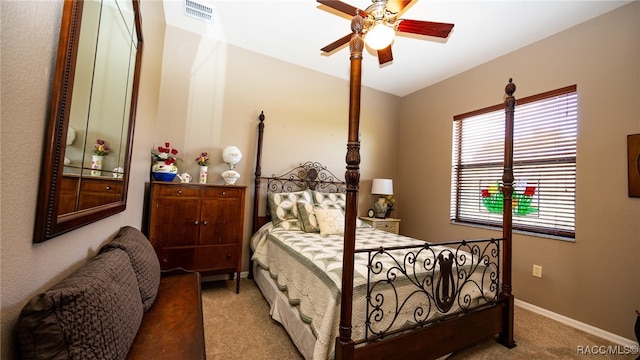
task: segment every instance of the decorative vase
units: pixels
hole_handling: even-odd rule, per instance
[[[200,184],[206,184],[207,180],[208,170],[208,166],[200,166],[200,170],[199,181]]]
[[[237,171],[233,170],[227,170],[222,173],[222,176],[225,181],[226,186],[227,185],[235,185],[236,181],[239,179],[240,175]]]
[[[176,176],[178,172],[178,168],[173,164],[167,164],[163,161],[156,161],[152,167],[152,171],[154,179],[160,181],[164,181],[171,182]]]
[[[103,163],[103,156],[101,155],[92,155],[92,159],[91,168],[95,170],[91,170],[91,175],[94,176],[100,176]]]

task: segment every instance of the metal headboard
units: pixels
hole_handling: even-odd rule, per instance
[[[308,161],[283,174],[276,176],[275,174],[270,177],[261,177],[261,179],[267,180],[267,191],[272,192],[284,192],[301,191],[306,189],[329,193],[344,193],[346,190],[346,184],[319,162],[314,162]]]

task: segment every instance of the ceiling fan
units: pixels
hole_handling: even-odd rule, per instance
[[[364,18],[365,43],[377,51],[379,61],[381,65],[393,60],[391,45],[396,31],[400,32],[431,36],[443,38],[447,38],[452,29],[454,24],[405,19],[398,19],[399,14],[412,0],[372,0],[372,4],[364,11],[338,0],[316,0],[320,3],[334,9],[351,16],[358,14]],[[352,35],[351,33],[320,49],[328,53],[349,42]]]

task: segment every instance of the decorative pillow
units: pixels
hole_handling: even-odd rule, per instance
[[[267,196],[268,200],[269,209],[274,226],[278,226],[285,220],[298,220],[297,205],[296,207],[297,202],[306,202],[313,203],[310,190],[304,190],[304,191],[285,193],[278,193],[268,192]]]
[[[126,226],[121,228],[119,232],[111,242],[103,246],[99,251],[102,252],[117,248],[126,252],[130,259],[131,264],[135,272],[145,312],[149,310],[153,304],[156,298],[160,281],[161,270],[158,258],[151,244],[144,234],[137,229],[130,226]]]
[[[317,191],[312,191],[313,201],[316,205],[325,208],[339,208],[345,211],[346,201],[346,193],[324,193]]]
[[[278,227],[288,231],[303,231],[302,225],[298,219],[286,219],[288,220],[283,220],[278,226]]]
[[[346,193],[324,193],[316,191],[312,191],[313,200],[316,208],[318,207],[327,209],[338,208],[342,210],[343,212],[346,211]],[[357,218],[356,221],[356,228],[365,227],[371,227],[366,223]]]
[[[298,214],[298,218],[302,227],[302,231],[309,233],[316,233],[320,231],[314,209],[314,205],[310,203],[304,202],[297,202]]]
[[[125,359],[136,335],[143,317],[143,308],[136,278],[128,256],[123,250],[111,249],[94,257],[84,266],[50,289],[34,297],[24,306],[18,320],[17,331],[23,359],[94,359],[98,357],[106,359]]]
[[[320,232],[321,235],[344,235],[344,228],[345,224],[344,220],[345,216],[341,209],[325,209],[316,207],[314,210],[317,219]]]

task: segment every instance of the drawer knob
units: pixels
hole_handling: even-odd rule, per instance
[[[193,224],[198,225],[199,223],[199,221],[197,220],[193,222],[195,223]]]
[[[207,221],[203,221],[203,225],[207,225],[209,223]]]
[[[227,253],[227,259],[230,259],[231,258],[231,254],[229,253]]]
[[[111,188],[110,186],[106,186],[106,190],[108,191],[112,189]]]
[[[226,195],[226,191],[225,193],[223,190],[222,195]]]
[[[182,194],[182,190],[178,190],[178,194],[182,195],[180,194]]]

